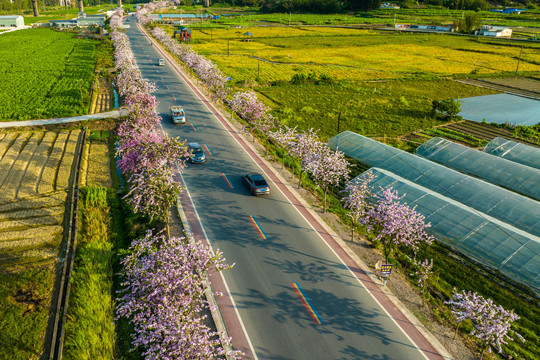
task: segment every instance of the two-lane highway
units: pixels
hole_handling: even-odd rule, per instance
[[[251,156],[212,113],[206,105],[168,63],[164,66],[157,66],[157,60],[162,57],[136,26],[135,19],[131,18],[128,22],[131,26],[127,31],[137,63],[143,76],[157,85],[158,112],[163,118],[162,125],[168,135],[200,143],[206,150],[206,164],[190,164],[182,175],[195,210],[213,249],[222,249],[228,263],[236,263],[233,269],[222,273],[236,308],[223,308],[224,316],[231,334],[241,332],[244,328],[249,343],[233,338],[234,345],[246,352],[246,358],[271,359],[401,359],[423,359],[427,356],[410,339],[360,282],[355,274],[340,259],[305,218],[278,188],[275,182],[270,182],[272,194],[268,197],[252,197],[241,183],[241,175],[248,171],[262,171]],[[175,104],[182,105],[186,111],[186,125],[174,125],[168,114],[168,107]],[[237,313],[240,317],[240,322],[227,321]],[[438,354],[427,352],[429,359],[441,358]]]

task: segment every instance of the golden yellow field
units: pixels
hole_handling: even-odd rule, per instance
[[[305,72],[326,73],[338,79],[368,80],[372,79],[399,78],[421,74],[439,76],[448,76],[457,74],[509,72],[515,71],[520,50],[520,44],[489,38],[480,38],[448,35],[444,34],[381,32],[354,29],[323,27],[260,27],[244,28],[217,28],[193,29],[191,46],[201,54],[209,56],[234,82],[257,77],[262,81],[289,80],[296,72]],[[540,72],[540,46],[532,45],[523,51],[519,71]],[[251,32],[253,36],[242,35],[247,32]],[[263,60],[258,63],[255,57]],[[172,26],[167,31],[172,32]]]

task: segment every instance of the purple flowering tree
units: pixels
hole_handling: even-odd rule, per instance
[[[318,146],[314,147],[315,151],[308,155],[304,161],[306,170],[310,173],[317,186],[322,187],[324,192],[323,212],[326,212],[327,194],[329,186],[337,186],[343,180],[349,180],[350,164],[345,158],[345,154],[337,150],[333,151],[323,143],[319,142]]]
[[[425,217],[406,205],[399,202],[402,197],[399,197],[397,191],[389,188],[374,196],[375,201],[367,210],[364,217],[360,218],[360,223],[366,226],[367,230],[374,233],[376,239],[380,241],[382,245],[385,258],[388,264],[388,258],[393,249],[399,246],[405,246],[410,247],[416,252],[420,243],[424,242],[430,245],[434,238],[424,230],[431,225],[425,222]]]
[[[219,271],[233,267],[225,264],[222,254],[218,249],[214,255],[209,247],[200,242],[183,238],[169,238],[161,234],[154,235],[150,230],[145,237],[133,242],[128,255],[122,260],[123,270],[123,287],[116,311],[117,318],[126,317],[134,328],[133,348],[140,348],[145,359],[214,359],[226,356],[235,360],[242,354],[237,351],[227,351],[223,349],[222,344],[230,347],[231,339],[211,330],[205,323],[204,309],[215,311],[204,298],[204,294],[208,287],[206,277],[207,271]]]
[[[370,169],[359,177],[347,183],[344,192],[346,195],[342,199],[345,208],[349,209],[348,215],[351,219],[352,224],[351,228],[352,233],[351,236],[353,242],[354,240],[354,226],[358,224],[359,220],[366,212],[369,204],[366,200],[372,196],[371,188],[369,185],[373,180],[374,176]]]
[[[491,353],[491,347],[495,347],[501,353],[503,344],[508,344],[507,340],[514,340],[508,333],[512,333],[524,343],[525,339],[511,328],[511,323],[520,318],[513,310],[509,311],[498,305],[494,304],[493,300],[485,298],[475,292],[467,291],[458,292],[454,287],[453,298],[445,303],[451,305],[452,311],[458,323],[456,330],[456,335],[460,323],[464,320],[468,319],[473,323],[474,330],[470,333],[482,341],[484,345],[481,356],[482,360],[486,347]]]
[[[433,272],[433,258],[429,262],[426,258],[425,260],[421,262],[416,260],[414,262],[416,268],[415,272],[410,275],[419,277],[418,278],[417,284],[420,288],[422,293],[422,306],[425,302],[425,292],[429,278]]]
[[[158,166],[144,169],[138,173],[134,173],[129,179],[130,187],[129,191],[124,197],[127,203],[132,206],[134,212],[147,214],[153,220],[160,220],[168,224],[168,220],[169,208],[176,204],[180,194],[184,189],[180,184],[173,179],[173,169],[169,166]]]

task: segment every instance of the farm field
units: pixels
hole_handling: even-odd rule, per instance
[[[24,16],[25,25],[29,25],[35,23],[45,23],[50,20],[71,19],[76,18],[78,14],[78,7],[48,6],[46,9],[40,8],[39,11],[40,16],[34,18],[32,8],[19,11],[15,9],[11,11],[0,11],[0,15],[13,15],[15,14]],[[116,5],[113,6],[106,4],[95,6],[87,6],[85,3],[84,10],[87,14],[98,14],[116,8]]]
[[[476,75],[515,71],[521,43],[441,34],[384,32],[341,28],[307,27],[252,27],[239,29],[194,29],[192,36],[192,47],[201,54],[208,56],[221,67],[234,82],[257,77],[262,82],[277,80],[288,80],[299,70],[292,66],[281,66],[282,63],[305,67],[304,71],[310,71],[310,67],[326,66],[326,72],[334,72],[337,78],[359,79],[398,78],[422,75],[441,76],[467,75],[472,73]],[[519,71],[528,72],[540,72],[540,44],[531,43],[524,46]],[[245,42],[243,33],[248,31],[253,33],[253,41]],[[252,57],[260,57],[260,74],[257,76],[257,60]]]
[[[73,33],[59,32],[49,29],[38,28],[4,34],[0,38],[0,76],[2,80],[0,87],[0,120],[9,120],[38,119],[79,115],[87,113],[90,101],[89,94],[92,83],[96,63],[95,54],[99,41],[88,39],[77,39]]]
[[[231,85],[240,89],[245,85],[253,87],[262,97],[282,123],[303,129],[320,128],[320,134],[326,137],[333,136],[338,129],[338,116],[341,112],[339,131],[349,130],[373,137],[396,137],[442,124],[441,120],[433,119],[431,113],[432,101],[492,94],[497,91],[453,82],[450,78],[477,77],[494,77],[514,72],[522,43],[442,34],[379,32],[380,31],[327,27],[267,27],[259,26],[239,29],[223,27],[219,28],[194,28],[192,36],[192,48],[213,60],[226,76],[231,77]],[[524,46],[519,69],[528,76],[540,74],[540,44],[528,44]],[[328,75],[331,82],[292,84],[291,79],[297,74],[311,74],[315,80]],[[246,31],[253,33],[253,41],[244,41]],[[171,32],[173,27],[165,27]]]
[[[111,135],[109,131],[92,131],[89,136],[85,145],[83,160],[81,166],[82,167],[80,180],[82,186],[101,186],[107,188],[109,188],[113,186],[111,174],[111,154],[109,148],[109,138]]]
[[[209,10],[212,14],[219,14],[220,18],[217,23],[228,25],[248,25],[256,23],[266,23],[288,25],[361,25],[390,26],[395,22],[400,23],[423,24],[452,24],[454,20],[460,19],[463,15],[464,10],[438,9],[434,8],[388,9],[379,9],[368,12],[362,12],[334,14],[271,13],[265,14],[238,8],[220,8],[220,4],[215,3]],[[481,24],[535,28],[540,28],[540,10],[531,9],[520,14],[503,14],[487,11],[478,11],[481,18]],[[182,7],[185,13],[200,13],[200,8],[194,7]],[[178,13],[178,9],[170,9],[163,12],[170,13]]]
[[[43,348],[43,339],[47,322],[55,274],[63,233],[63,223],[66,197],[76,145],[79,138],[80,130],[65,131],[16,131],[0,133],[0,281],[0,316],[3,320],[0,324],[0,358],[19,359],[38,359]]]

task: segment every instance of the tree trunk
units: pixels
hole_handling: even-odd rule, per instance
[[[79,0],[78,2],[79,12],[84,12],[84,9],[83,0]]]
[[[457,336],[459,328],[461,324],[461,322],[459,322],[456,328],[456,330],[454,334],[453,340],[455,340]]]
[[[39,12],[37,0],[32,0],[32,5],[33,9],[34,17],[38,17],[39,16]]]
[[[326,208],[327,192],[327,187],[325,187],[324,194],[324,200],[323,213],[326,213]]]
[[[118,7],[121,8],[122,6],[122,0],[118,0]]]

